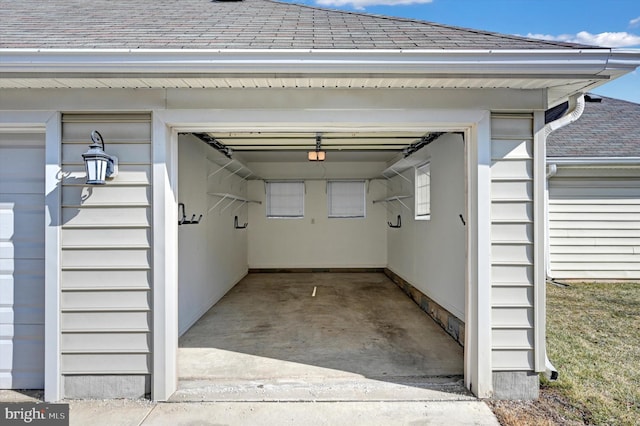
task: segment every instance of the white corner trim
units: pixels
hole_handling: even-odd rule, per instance
[[[152,400],[157,401],[166,401],[175,391],[177,387],[178,308],[178,274],[177,201],[176,197],[177,183],[177,134],[171,131],[158,114],[154,113],[152,117],[152,138],[153,164],[152,168],[153,220],[153,303],[153,353],[152,376]]]
[[[62,133],[60,113],[52,113],[50,117],[46,122],[45,169],[45,293],[45,340],[44,344],[45,374],[45,392],[44,399],[51,402],[61,400],[64,396],[61,378],[61,346],[60,342],[61,332],[60,306],[61,290],[61,239],[60,234],[62,222],[61,211],[61,178],[62,148],[61,143]]]
[[[490,398],[493,394],[491,354],[492,356],[491,321],[491,153],[491,115],[487,111],[465,136],[467,140],[467,207],[468,211],[467,232],[467,272],[465,346],[465,386],[480,398]]]
[[[546,276],[548,253],[548,222],[546,151],[546,140],[549,133],[549,124],[545,125],[544,112],[535,112],[534,117],[534,145],[533,150],[534,186],[533,191],[534,227],[534,365],[536,373],[545,371],[546,364]],[[573,110],[571,122],[567,119],[565,125],[578,119],[584,109],[584,97],[580,96],[578,103],[578,107]]]

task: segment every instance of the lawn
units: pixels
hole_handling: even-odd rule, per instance
[[[540,400],[536,402],[490,402],[502,425],[553,425],[557,424],[640,425],[640,283],[574,283],[566,287],[547,283],[547,347],[549,357],[559,373],[559,379],[553,383],[543,380]]]

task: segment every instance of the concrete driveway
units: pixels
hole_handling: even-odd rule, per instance
[[[486,403],[469,397],[459,398],[433,393],[431,399],[407,401],[396,400],[344,401],[258,402],[176,402],[158,403],[142,400],[98,400],[64,401],[70,405],[70,425],[94,426],[145,425],[322,425],[385,425],[500,425]],[[20,402],[39,401],[35,397],[12,391],[0,391],[0,402]],[[437,400],[444,396],[447,400]]]

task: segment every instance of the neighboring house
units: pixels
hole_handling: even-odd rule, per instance
[[[549,170],[549,277],[555,279],[603,280],[640,279],[640,104],[587,94],[583,115],[573,123],[551,134],[547,141],[547,161]]]
[[[635,69],[640,63],[640,52],[530,39],[412,20],[334,11],[267,0],[221,1],[197,0],[0,1],[0,196],[2,272],[0,387],[44,389],[47,401],[66,397],[151,395],[154,400],[165,400],[177,389],[177,337],[252,268],[384,268],[419,298],[427,298],[465,347],[465,385],[478,397],[521,398],[537,396],[538,372],[545,371],[545,111]],[[327,194],[324,180],[366,181],[366,216],[355,226],[319,219]],[[102,186],[87,185],[83,159],[93,129],[104,137],[106,153],[119,157],[119,174]],[[265,205],[278,191],[299,195],[297,182],[307,182],[305,212],[290,204],[272,215],[306,215],[299,221],[265,220]],[[179,202],[185,204],[187,219],[204,214],[200,226],[180,226]],[[246,232],[232,232],[233,216],[251,223]],[[265,182],[284,181],[292,184],[265,194]],[[306,159],[318,150],[328,153],[323,165]],[[388,228],[386,222],[394,222],[402,215],[402,228]],[[211,150],[200,138],[218,147]]]

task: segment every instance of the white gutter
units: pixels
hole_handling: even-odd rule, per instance
[[[7,77],[12,75],[62,73],[69,76],[94,75],[121,75],[144,74],[148,76],[163,74],[190,75],[217,73],[247,74],[264,73],[303,73],[308,74],[343,73],[374,74],[442,74],[452,78],[459,74],[464,76],[514,78],[543,76],[549,78],[608,79],[610,74],[631,72],[640,65],[640,50],[627,50],[623,51],[601,48],[575,50],[571,49],[541,50],[434,50],[312,49],[196,49],[190,50],[168,49],[10,49],[0,49],[0,76]]]
[[[595,168],[611,166],[635,166],[640,165],[640,157],[547,157],[547,162],[549,166],[556,165],[561,165],[565,167],[582,167]]]
[[[585,108],[585,98],[581,93],[580,95],[569,98],[569,103],[570,111],[559,119],[549,123],[544,127],[545,143],[547,138],[552,132],[568,125],[578,120],[583,113]],[[548,170],[545,181],[545,212],[544,216],[545,226],[545,266],[547,280],[551,279],[550,252],[550,240],[549,233],[550,229],[549,220],[549,179],[557,173],[557,164],[547,162],[548,166]],[[547,353],[545,345],[545,376],[551,380],[556,380],[558,376],[558,372],[549,359]]]

